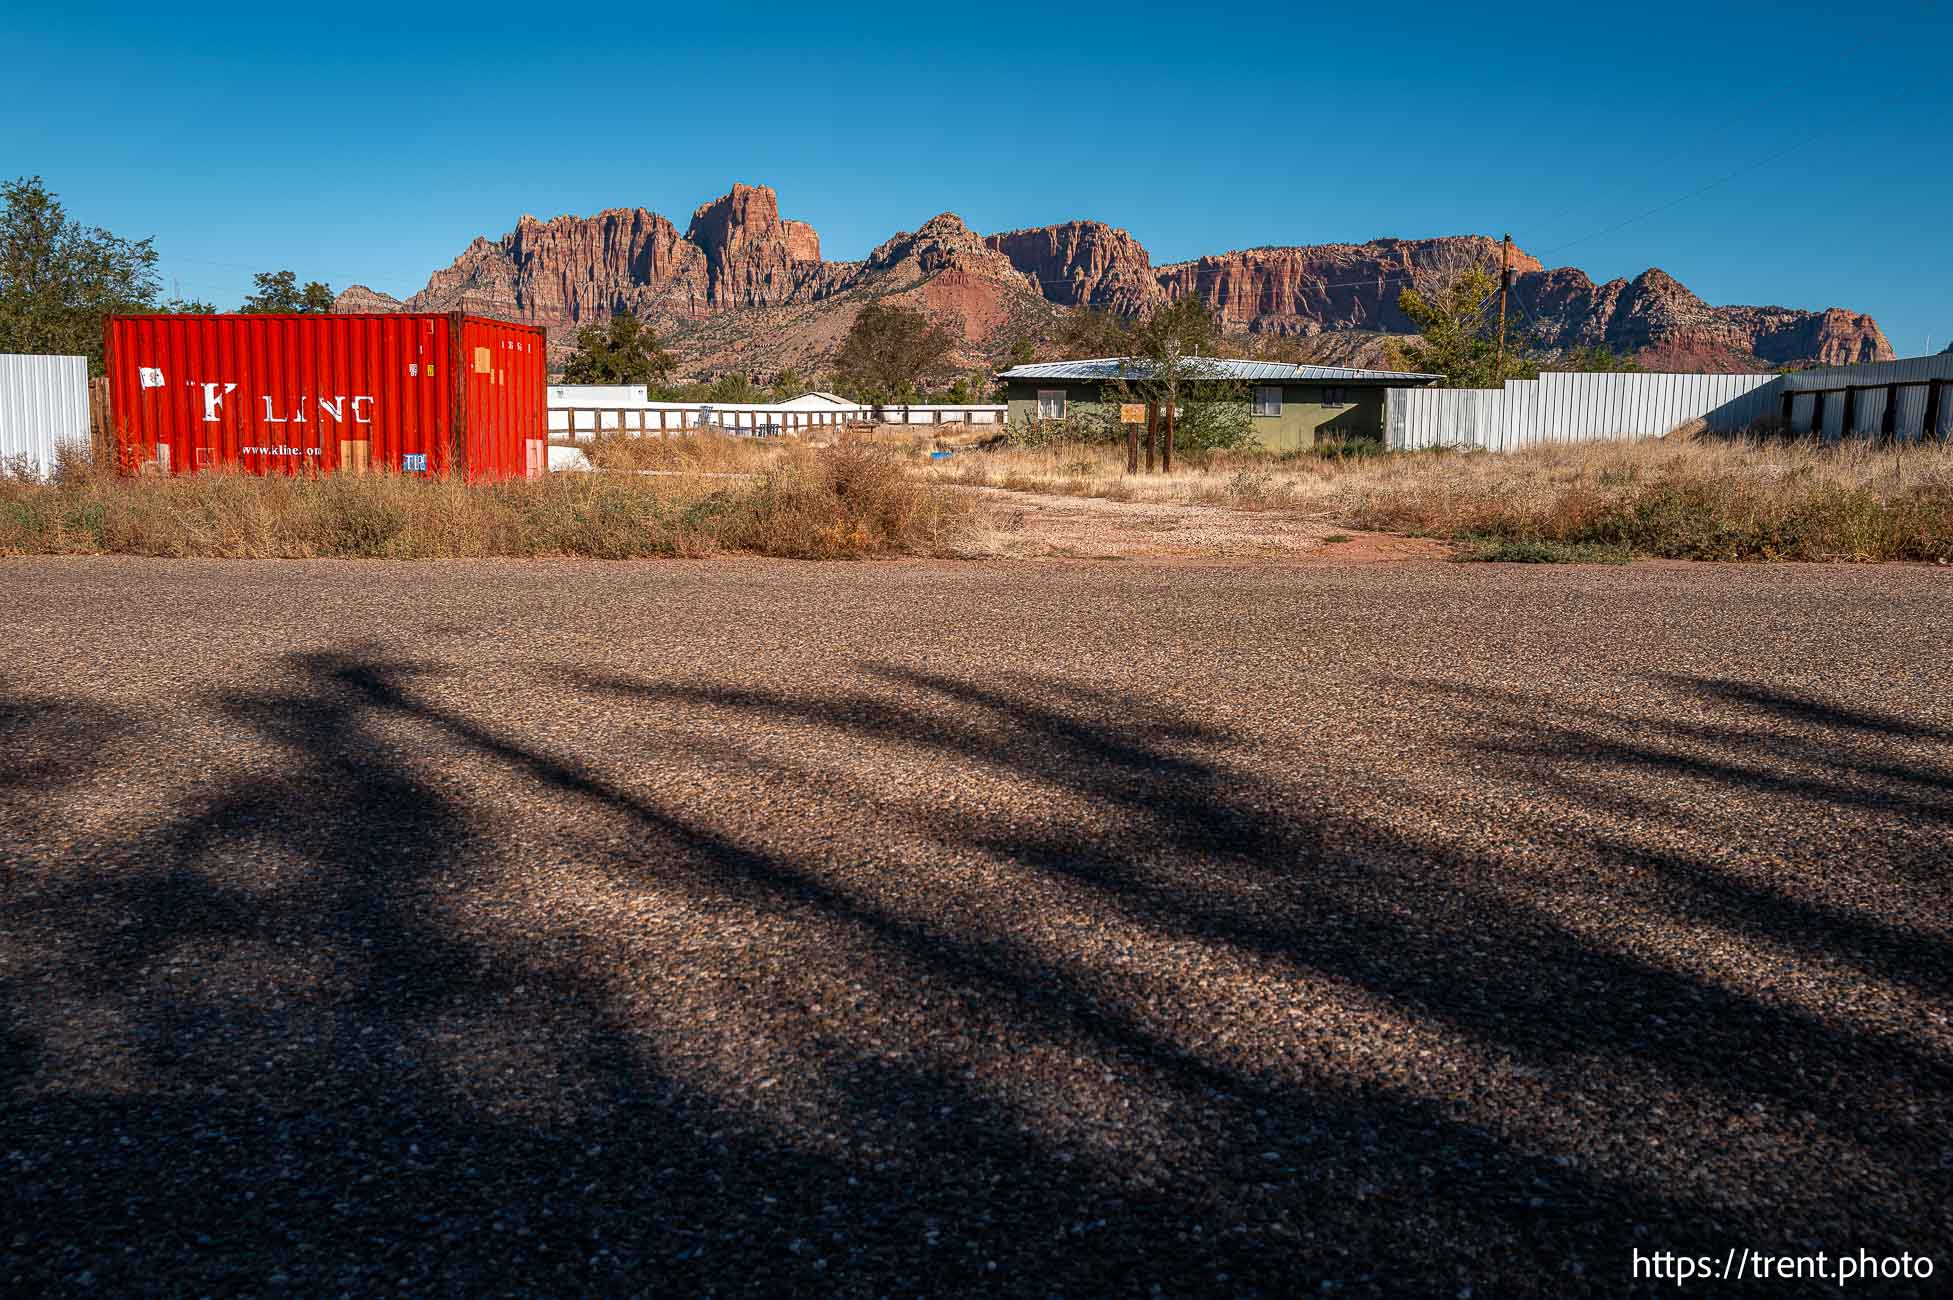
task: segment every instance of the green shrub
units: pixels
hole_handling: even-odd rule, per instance
[[[1533,564],[1574,563],[1595,564],[1625,564],[1632,557],[1628,547],[1589,543],[1572,543],[1540,540],[1488,539],[1472,542],[1455,556],[1458,561]]]

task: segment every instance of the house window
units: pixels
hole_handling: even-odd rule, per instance
[[[1339,387],[1323,389],[1323,405],[1340,407],[1347,404],[1345,390]]]
[[[1254,389],[1253,398],[1253,415],[1257,417],[1278,417],[1282,414],[1283,398],[1282,389],[1278,386],[1259,386]]]
[[[1065,418],[1065,405],[1066,395],[1064,390],[1037,390],[1037,413],[1039,418],[1056,420]]]

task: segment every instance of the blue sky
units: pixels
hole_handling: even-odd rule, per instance
[[[1953,25],[1943,4],[1532,6],[955,6],[850,10],[839,5],[566,7],[477,5],[177,6],[71,3],[0,16],[10,75],[0,83],[0,174],[41,174],[81,220],[157,241],[166,281],[228,308],[262,268],[407,294],[479,234],[500,235],[518,218],[642,204],[684,225],[692,208],[738,181],[773,185],[786,215],[812,222],[829,257],[859,257],[886,236],[949,209],[983,232],[1089,216],[1126,227],[1162,262],[1244,246],[1509,231],[1526,250],[1604,279],[1660,265],[1709,301],[1871,311],[1903,356],[1953,342],[1953,175],[1945,133],[1953,114]]]

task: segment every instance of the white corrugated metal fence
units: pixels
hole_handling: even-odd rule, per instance
[[[1785,375],[1656,374],[1635,372],[1602,374],[1544,373],[1537,380],[1509,381],[1500,389],[1390,388],[1386,394],[1386,442],[1394,450],[1454,447],[1504,451],[1551,444],[1661,437],[1700,421],[1710,430],[1732,434],[1759,424],[1784,424],[1792,434],[1817,434],[1827,440],[1854,437],[1890,437],[1899,441],[1953,437],[1953,353],[1937,356],[1796,371]]]
[[[1500,389],[1390,388],[1386,394],[1386,442],[1394,450],[1454,447],[1506,451],[1551,444],[1661,437],[1700,420],[1716,431],[1738,431],[1770,415],[1777,376],[1637,373],[1548,373],[1535,380],[1510,380]]]
[[[57,445],[68,443],[88,446],[90,425],[87,363],[85,357],[0,354],[0,458],[10,468],[45,478],[54,468]]]

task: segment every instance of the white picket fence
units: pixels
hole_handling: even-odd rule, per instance
[[[1780,377],[1771,375],[1632,373],[1543,373],[1538,379],[1507,381],[1502,389],[1390,388],[1386,400],[1386,444],[1395,451],[1449,447],[1509,451],[1551,444],[1662,437],[1701,420],[1709,429],[1733,433],[1763,420],[1775,411]]]

